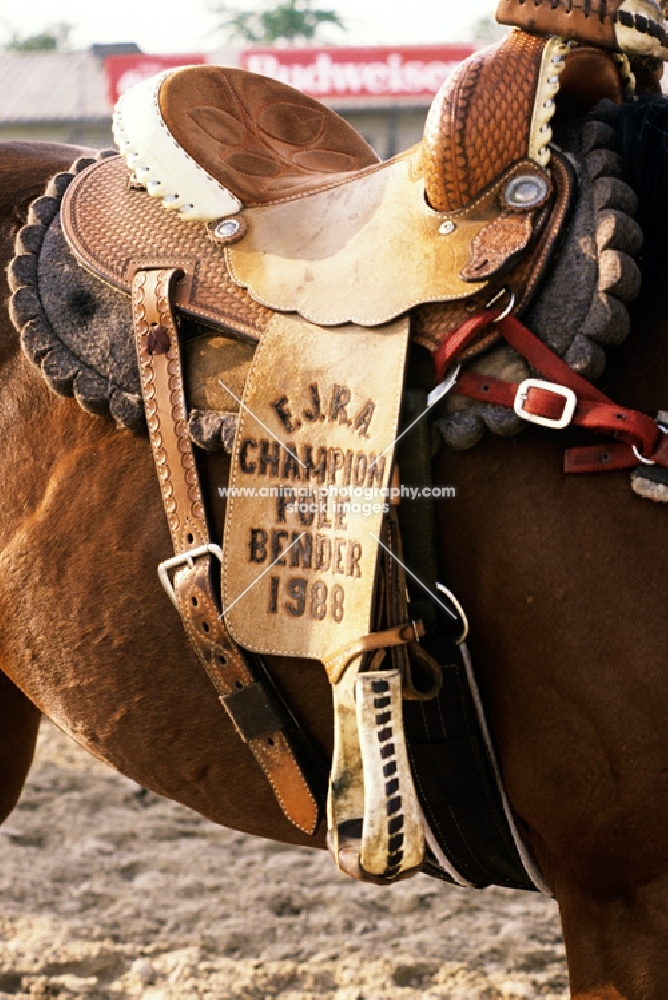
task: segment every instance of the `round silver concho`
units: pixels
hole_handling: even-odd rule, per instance
[[[528,210],[540,206],[545,200],[549,192],[549,187],[546,179],[536,174],[520,174],[512,178],[507,184],[502,195],[508,208],[518,210]]]
[[[218,221],[213,226],[213,235],[218,242],[228,245],[235,243],[245,235],[247,228],[246,220],[239,216],[232,216]]]

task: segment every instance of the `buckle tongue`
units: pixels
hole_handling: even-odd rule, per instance
[[[515,413],[526,421],[554,429],[562,429],[569,425],[573,417],[577,402],[577,398],[574,391],[568,387],[536,378],[526,378],[518,387],[513,406]],[[550,392],[563,398],[564,404],[561,416],[557,418],[542,416],[528,412],[524,408],[531,388],[535,388]]]

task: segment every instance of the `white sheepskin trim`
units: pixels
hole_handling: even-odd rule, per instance
[[[207,173],[176,141],[166,125],[160,111],[158,97],[163,80],[174,70],[167,70],[128,89],[117,102],[113,117],[113,133],[115,142],[138,182],[145,186],[150,195],[161,199],[163,206],[189,219],[212,221],[238,212],[244,206],[230,191]]]

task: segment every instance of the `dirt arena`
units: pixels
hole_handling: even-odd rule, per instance
[[[502,1000],[532,997],[562,1000],[568,996],[564,957],[555,904],[537,895],[496,889],[478,892],[453,888],[423,875],[389,889],[358,885],[339,874],[326,854],[281,846],[216,827],[188,810],[148,793],[87,755],[49,723],[43,724],[34,768],[20,804],[0,830],[0,882],[3,905],[0,920],[0,998],[191,1000],[262,1000],[272,997],[295,1000]]]

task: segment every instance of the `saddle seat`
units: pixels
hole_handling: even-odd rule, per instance
[[[189,218],[216,218],[249,207],[299,197],[379,162],[378,156],[359,133],[340,116],[317,101],[281,82],[232,68],[213,66],[190,66],[147,81],[132,90],[131,99],[121,98],[114,114],[115,139],[138,180],[167,207]]]

